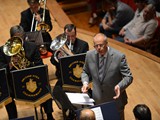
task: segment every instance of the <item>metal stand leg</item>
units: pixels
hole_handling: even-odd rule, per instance
[[[43,111],[42,106],[40,106],[40,110],[42,118],[42,120],[44,120]]]
[[[36,107],[34,107],[35,109],[36,120],[38,120],[38,116]]]

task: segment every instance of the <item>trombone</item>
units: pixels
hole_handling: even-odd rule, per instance
[[[33,31],[37,31],[49,32],[50,28],[50,26],[49,25],[45,23],[45,14],[46,4],[46,0],[39,0],[39,3],[44,6],[43,9],[43,15],[42,20],[39,24],[37,20],[36,22],[35,27],[35,30]],[[36,13],[34,13],[33,16],[32,21],[31,28],[30,32],[32,32],[33,30],[34,20]]]

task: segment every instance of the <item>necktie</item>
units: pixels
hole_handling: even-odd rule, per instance
[[[101,81],[103,77],[104,65],[104,58],[106,58],[102,56],[101,58],[100,56],[99,69],[99,80]]]

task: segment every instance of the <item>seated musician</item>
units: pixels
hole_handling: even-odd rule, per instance
[[[2,68],[6,68],[7,70],[7,75],[10,91],[10,96],[14,99],[15,96],[14,91],[12,78],[10,72],[10,71],[18,69],[23,69],[34,66],[43,65],[42,59],[40,58],[40,54],[38,48],[34,43],[26,41],[24,41],[24,31],[22,27],[18,25],[11,27],[10,32],[11,39],[8,40],[15,42],[14,43],[14,45],[15,49],[11,48],[14,49],[10,52],[13,54],[14,54],[15,51],[15,55],[8,54],[10,53],[9,51],[11,46],[6,46],[9,48],[4,50],[5,47],[4,47],[9,41],[3,46],[0,47],[0,69]],[[11,100],[13,101],[5,106],[8,114],[9,119],[13,119],[18,117],[16,105],[14,100]],[[50,99],[40,105],[44,108],[46,115],[47,113],[47,120],[52,120],[54,119],[52,115],[53,110],[52,105],[52,99]],[[19,48],[22,49],[18,52],[22,52],[22,54],[21,56],[17,53]],[[19,47],[20,43],[22,43],[22,48]],[[26,61],[24,62],[21,63],[22,60]],[[16,47],[15,45],[17,44],[18,46]],[[18,41],[20,42],[17,42]]]
[[[47,50],[52,52],[51,48],[50,50],[50,45],[52,41],[52,39],[49,33],[52,29],[52,24],[49,10],[41,8],[39,1],[40,0],[27,0],[29,7],[29,8],[21,12],[21,15],[20,24],[23,28],[25,32],[42,31],[42,35],[44,43],[45,47],[46,45]],[[46,28],[43,28],[43,25],[42,28],[38,26],[42,25],[43,24],[40,23],[45,23]]]
[[[76,26],[72,24],[67,24],[64,28],[64,34],[67,36],[67,40],[65,44],[68,48],[73,54],[85,53],[86,52],[89,50],[89,46],[88,43],[76,37],[77,33],[76,32]],[[60,66],[59,62],[55,60],[54,53],[53,54],[50,60],[52,64],[56,66],[56,73],[55,73],[58,79],[58,81],[56,85],[62,86],[62,82],[60,70]],[[54,44],[51,44],[51,47],[52,50],[52,47],[55,47],[53,46],[52,45]],[[60,52],[58,56],[60,56],[61,53]],[[54,40],[53,41],[54,43]]]

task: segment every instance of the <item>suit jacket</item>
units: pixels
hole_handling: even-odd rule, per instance
[[[110,47],[108,52],[107,55],[106,62],[104,66],[105,67],[104,71],[104,75],[102,80],[100,81],[98,77],[99,76],[98,71],[99,57],[97,51],[95,50],[88,51],[86,56],[85,63],[81,77],[83,83],[84,82],[89,82],[89,79],[90,77],[93,82],[93,84],[92,95],[94,99],[96,104],[112,101],[114,96],[115,96],[114,88],[117,84],[120,86],[121,94],[119,98],[116,101],[118,109],[120,110],[124,109],[125,104],[127,104],[127,95],[125,90],[131,83],[133,79],[132,75],[126,61],[125,56],[125,55],[114,49]]]
[[[27,9],[21,12],[21,17],[20,24],[23,28],[25,32],[30,32],[31,28],[33,15],[30,9],[30,8]],[[47,32],[42,32],[42,35],[45,46],[46,44],[47,50],[51,51],[49,47],[52,41],[52,39],[49,33]],[[45,20],[44,22],[48,25],[50,26],[50,30],[49,31],[53,30],[52,29],[52,26],[50,14],[49,10],[45,10]],[[41,16],[42,19],[43,17],[43,10],[45,9],[41,8],[40,9],[38,12]],[[35,30],[35,26],[36,22],[34,19],[33,31]]]
[[[89,50],[89,46],[87,42],[84,41],[77,38],[76,38],[75,42],[73,46],[73,50],[72,53],[75,54],[85,53]],[[60,71],[60,65],[54,58],[54,54],[53,54],[50,60],[52,64],[56,66],[56,75],[58,78],[62,78],[61,77],[60,74],[61,76]]]

